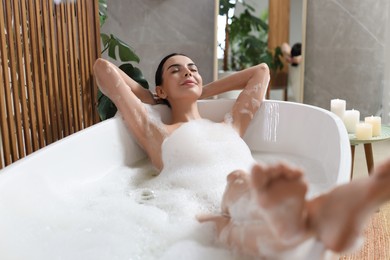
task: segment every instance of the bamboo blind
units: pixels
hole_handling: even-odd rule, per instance
[[[92,75],[93,62],[100,56],[100,41],[98,7],[98,0],[81,0],[71,3],[53,4],[53,0],[0,0],[0,169],[25,156],[49,144],[89,126],[99,121],[95,107],[97,90]]]

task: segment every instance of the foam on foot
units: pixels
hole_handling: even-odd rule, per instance
[[[300,170],[288,167],[282,163],[268,168],[258,165],[254,166],[252,172],[252,189],[262,210],[265,219],[269,222],[270,226],[278,237],[286,244],[292,244],[303,237],[306,231],[305,222],[306,213],[305,209],[305,195],[307,191],[307,184],[303,181],[302,174]]]

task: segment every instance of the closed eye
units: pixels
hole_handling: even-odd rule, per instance
[[[193,65],[189,65],[188,67],[191,72],[197,72],[198,70],[196,66],[197,65],[191,64]]]
[[[178,66],[171,66],[169,69],[171,73],[175,73],[180,71],[180,67]]]
[[[169,70],[172,72],[170,73],[175,73],[180,71],[182,67],[182,65],[178,64],[172,64],[172,65],[168,67],[168,71]],[[187,68],[192,72],[198,72],[197,66],[195,64],[191,63],[189,64],[187,64]]]

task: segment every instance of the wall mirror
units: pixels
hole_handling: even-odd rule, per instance
[[[254,16],[268,23],[268,30],[267,35],[257,34],[256,38],[267,37],[265,41],[269,48],[273,50],[275,47],[280,46],[285,42],[292,46],[297,43],[301,43],[302,47],[302,59],[298,66],[292,66],[283,60],[283,73],[276,77],[272,76],[271,89],[267,98],[299,102],[303,103],[304,81],[304,55],[306,20],[306,10],[307,0],[243,0],[231,1],[216,0],[216,25],[215,50],[214,77],[217,78],[223,77],[227,74],[231,73],[235,70],[224,66],[224,56],[226,34],[225,32],[226,16],[220,15],[220,3],[224,3],[229,2],[235,4],[235,7],[230,9],[228,17],[236,17],[229,20],[230,25],[232,20],[240,17],[240,15],[248,11]],[[229,56],[235,55],[230,45]],[[258,47],[265,42],[259,41]]]

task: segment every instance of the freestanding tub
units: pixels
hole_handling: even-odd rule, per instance
[[[127,179],[128,173],[123,174],[118,172],[143,170],[147,172],[151,170],[145,155],[128,132],[119,116],[81,131],[36,152],[16,162],[0,171],[0,259],[153,259],[157,258],[166,259],[213,259],[222,258],[242,259],[210,243],[199,248],[194,246],[195,242],[188,238],[188,234],[182,234],[161,248],[154,246],[163,240],[153,241],[153,235],[146,237],[145,227],[154,223],[151,219],[167,217],[157,212],[153,213],[141,214],[144,209],[140,201],[127,202],[132,198],[126,185],[137,180]],[[256,159],[267,163],[282,160],[302,167],[305,171],[309,186],[308,196],[314,196],[335,186],[349,181],[351,162],[348,135],[341,120],[330,112],[316,107],[295,103],[267,100],[262,105],[244,137]],[[218,100],[198,101],[201,115],[212,120],[221,120],[233,104],[233,100]],[[313,239],[289,254],[286,259],[319,259],[333,255],[324,251],[322,245]],[[154,107],[161,112],[163,120],[167,120],[169,116],[168,108],[160,105]],[[129,220],[128,216],[140,213],[139,224]],[[162,229],[164,224],[153,227]]]

